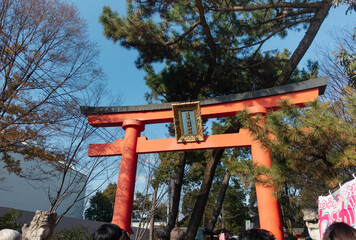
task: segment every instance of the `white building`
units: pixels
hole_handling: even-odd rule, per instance
[[[13,173],[9,173],[4,167],[4,163],[0,160],[0,207],[11,208],[35,212],[37,210],[48,211],[50,208],[50,199],[52,199],[60,188],[62,181],[62,173],[53,166],[37,159],[28,161],[24,161],[24,157],[20,154],[15,153],[11,156],[16,160],[20,160],[20,166],[26,178],[20,177]],[[62,214],[75,199],[84,186],[84,190],[80,194],[79,199],[68,212],[65,216],[77,218],[83,218],[84,205],[85,187],[86,176],[72,168],[68,172],[62,188],[68,190],[63,199],[60,199],[61,203],[56,211],[58,215]]]

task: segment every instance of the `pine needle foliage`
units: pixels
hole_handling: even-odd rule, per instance
[[[127,9],[126,14],[116,12],[108,6],[104,8],[99,20],[103,25],[105,37],[127,49],[138,51],[136,66],[146,72],[145,81],[151,92],[146,95],[148,101],[183,101],[199,99],[266,88],[302,80],[295,77],[294,72],[301,58],[311,43],[329,9],[332,5],[332,1],[274,1],[218,1],[214,0],[192,1],[183,0],[165,1],[160,0],[140,1],[127,1]],[[285,38],[288,31],[303,31],[308,27],[307,33],[296,51],[292,53],[287,50],[280,52],[273,48],[266,45],[276,37]],[[164,64],[164,69],[157,67],[156,63]]]
[[[356,97],[354,89],[351,94],[341,98],[335,103],[315,101],[309,104],[307,108],[301,109],[295,107],[286,102],[281,102],[280,110],[269,112],[265,117],[261,116],[253,118],[245,112],[241,112],[238,116],[243,123],[244,127],[250,129],[253,133],[271,153],[273,162],[272,168],[270,173],[280,194],[283,192],[283,188],[286,184],[290,187],[298,191],[298,195],[302,196],[304,191],[310,191],[310,184],[316,184],[313,188],[319,193],[327,188],[332,188],[336,186],[346,178],[352,175],[356,169],[356,126],[355,122],[356,118]],[[265,123],[260,123],[263,118]]]

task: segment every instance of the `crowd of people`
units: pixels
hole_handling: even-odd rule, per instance
[[[335,222],[328,227],[324,235],[322,240],[356,240],[356,230],[345,223],[341,222]],[[123,230],[118,226],[114,224],[103,224],[94,232],[92,236],[92,240],[129,240],[129,235]],[[238,240],[276,240],[272,233],[266,230],[262,229],[251,229],[238,234]],[[0,240],[22,240],[21,234],[17,231],[10,229],[4,229],[0,231]],[[185,240],[187,239],[185,231],[181,228],[175,227],[170,234],[170,240]]]
[[[341,222],[335,222],[328,227],[323,237],[323,240],[356,240],[356,230],[345,223]],[[93,235],[93,240],[128,240],[123,238],[124,237],[129,238],[125,231],[121,230],[117,225],[111,224],[103,224]],[[238,240],[276,240],[272,233],[266,230],[262,229],[251,229],[243,232],[238,235]],[[170,232],[170,240],[186,240],[186,234],[184,230],[180,228],[176,227]]]

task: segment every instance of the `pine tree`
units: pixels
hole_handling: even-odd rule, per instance
[[[113,207],[109,198],[99,191],[97,191],[95,195],[90,198],[90,206],[85,212],[85,218],[89,220],[99,221],[106,222],[111,222],[113,214]]]

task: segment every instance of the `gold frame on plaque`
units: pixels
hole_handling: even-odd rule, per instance
[[[193,142],[205,141],[203,130],[202,120],[201,116],[200,103],[198,100],[197,102],[193,102],[177,104],[172,104],[172,108],[173,112],[174,122],[176,137],[178,143]]]

